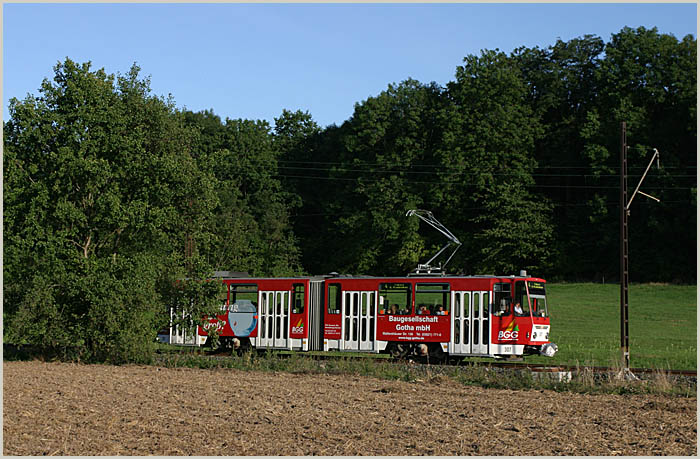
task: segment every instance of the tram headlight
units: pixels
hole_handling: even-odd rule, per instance
[[[537,337],[537,333],[535,332],[533,332],[532,337],[532,338],[534,341]]]

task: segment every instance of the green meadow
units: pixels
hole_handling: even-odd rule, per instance
[[[621,366],[620,333],[620,288],[618,284],[562,283],[547,285],[548,306],[551,318],[550,340],[558,345],[559,351],[555,357],[550,359],[538,356],[526,358],[528,361],[589,366]],[[633,284],[629,290],[629,324],[630,366],[662,369],[697,369],[697,285]]]
[[[559,351],[553,358],[533,355],[524,357],[526,362],[550,364],[617,367],[621,366],[620,333],[620,291],[618,284],[568,283],[547,284],[548,307],[551,320],[550,340],[558,345]],[[649,368],[661,370],[697,370],[697,285],[632,284],[629,293],[629,308],[630,364],[631,368]],[[481,358],[469,358],[466,360],[485,360]],[[444,301],[441,296],[434,301]]]

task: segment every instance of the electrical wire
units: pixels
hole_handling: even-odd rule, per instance
[[[361,179],[368,183],[378,183],[382,179],[370,179],[362,177],[351,178],[318,176],[295,175],[281,174],[277,174],[272,177],[279,178],[289,178],[315,180],[336,181],[355,182]],[[619,186],[582,185],[556,185],[534,184],[522,185],[528,188],[574,189],[608,190],[619,189]],[[475,186],[480,184],[471,182],[455,181],[423,181],[411,180],[409,184],[444,185],[451,185],[449,184],[468,186]],[[694,189],[691,187],[672,187],[650,186],[645,186],[645,190],[689,190]]]

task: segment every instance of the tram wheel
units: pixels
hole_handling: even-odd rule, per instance
[[[396,359],[402,359],[406,358],[410,350],[410,346],[406,344],[400,343],[391,343],[389,347],[389,352],[392,357]]]
[[[242,339],[239,347],[235,349],[237,356],[241,357],[242,356],[252,351],[252,347],[250,341],[247,339]]]
[[[430,343],[429,348],[428,357],[430,362],[436,364],[446,364],[449,358],[449,355],[443,351],[441,345],[438,343]]]

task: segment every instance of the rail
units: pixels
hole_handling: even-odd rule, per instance
[[[410,363],[418,365],[434,365],[445,366],[449,365],[464,366],[479,366],[504,369],[519,370],[529,370],[535,373],[556,373],[588,371],[600,374],[604,373],[611,374],[619,373],[621,368],[598,366],[564,365],[538,364],[513,361],[501,361],[495,360],[483,361],[467,360],[461,359],[453,363],[439,362],[430,362],[427,358],[402,359],[395,359],[385,354],[361,354],[357,353],[319,354],[306,352],[284,351],[273,350],[269,351],[257,350],[261,353],[270,352],[281,358],[288,358],[292,356],[320,360],[347,359],[371,359],[393,363]],[[630,368],[630,373],[641,375],[665,374],[674,376],[697,377],[697,370],[639,368]],[[219,359],[226,358],[238,358],[232,355],[230,351],[210,351],[198,350],[197,354]]]

